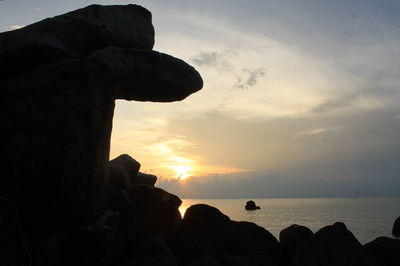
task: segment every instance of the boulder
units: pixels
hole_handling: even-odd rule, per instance
[[[132,246],[132,250],[129,254],[129,258],[128,258],[126,263],[121,264],[121,266],[135,266],[139,265],[148,266],[177,266],[178,264],[174,255],[172,251],[168,246],[166,242],[163,238],[159,236],[149,235],[139,235],[136,240],[135,244]]]
[[[294,254],[299,246],[312,236],[313,236],[313,232],[308,228],[304,226],[294,224],[282,230],[279,235],[279,240],[282,250],[282,257],[284,265],[290,265]]]
[[[118,164],[114,165],[109,164],[108,167],[108,184],[114,188],[114,189],[121,190],[127,190],[131,188],[131,180],[130,182],[131,177],[123,166]]]
[[[354,256],[352,260],[351,266],[395,266],[399,265],[400,261],[400,240],[396,239],[392,239],[387,237],[378,237],[378,238],[366,244],[361,248],[358,251]]]
[[[135,160],[127,154],[123,154],[108,162],[108,179],[110,184],[116,189],[122,189],[126,190],[130,189],[132,185],[131,182],[131,178],[137,175],[140,168],[140,163]]]
[[[176,236],[171,243],[174,251],[178,258],[179,262],[183,265],[193,263],[201,264],[200,263],[208,264],[206,263],[214,264],[214,260],[202,259],[203,257],[208,258],[216,258],[218,254],[215,245],[216,234],[228,227],[231,222],[230,218],[214,207],[204,204],[197,204],[189,207],[186,211],[180,228]]]
[[[152,50],[154,43],[154,31],[151,13],[143,7],[136,5],[118,6],[120,5],[110,6],[90,5],[90,6],[32,24],[20,29],[0,34],[0,58],[2,63],[0,67],[0,79],[51,63],[68,59],[83,57],[97,50],[112,46],[126,48],[134,48]]]
[[[348,265],[352,257],[362,245],[359,242],[350,231],[346,227],[342,222],[336,222],[335,224],[324,227],[317,232],[301,245],[298,248],[292,260],[292,266],[301,266],[320,265],[329,266]]]
[[[178,229],[181,223],[181,216],[178,209],[182,202],[177,196],[167,192],[163,189],[147,185],[135,185],[129,192],[129,196],[137,210],[138,226],[138,231],[148,234],[155,235],[160,234],[168,238],[169,237],[174,235]]]
[[[247,200],[245,207],[246,210],[256,210],[261,208],[258,206],[256,206],[255,202],[252,200],[248,201]]]
[[[241,221],[242,222],[231,222],[230,226],[216,235],[214,248],[216,249],[216,253],[220,254],[245,257],[253,264],[250,265],[279,265],[281,260],[281,249],[278,241],[269,231],[264,228],[259,226],[254,223]]]
[[[97,219],[104,211],[107,190],[106,186],[107,164],[109,160],[110,140],[115,99],[167,102],[181,100],[202,87],[202,79],[195,69],[177,58],[151,50],[153,45],[154,35],[150,12],[138,6],[102,6],[94,5],[65,15],[45,20],[19,30],[0,34],[0,60],[2,64],[0,80],[0,120],[3,130],[0,136],[0,159],[3,164],[3,173],[7,173],[0,178],[0,192],[18,208],[24,228],[33,239],[40,239],[55,231],[66,230]],[[129,185],[122,180],[119,185],[123,187]]]
[[[118,214],[117,226],[117,230],[124,239],[130,240],[134,239],[137,233],[138,229],[137,223],[138,225],[137,211],[133,203],[128,194],[126,190],[120,190],[110,189],[109,191],[107,205],[107,209]]]
[[[181,229],[172,244],[173,249],[177,256],[180,263],[184,265],[213,265],[218,263],[222,265],[279,265],[281,254],[279,244],[275,237],[265,229],[253,223],[231,221],[230,218],[221,212],[217,208],[204,204],[197,204],[190,207],[186,210]]]
[[[157,178],[155,175],[147,174],[139,172],[137,175],[131,178],[131,183],[134,185],[142,184],[147,185],[154,186],[157,180]]]
[[[208,256],[204,256],[200,258],[195,260],[188,264],[188,266],[221,266],[221,265],[215,257]]]
[[[229,217],[224,214],[216,208],[205,204],[197,204],[189,207],[186,211],[183,219],[182,230],[187,234],[194,234],[201,235],[219,232],[221,230],[229,226],[231,221]]]
[[[31,264],[31,256],[30,252],[28,248],[28,239],[26,235],[21,226],[18,213],[13,204],[4,198],[0,196],[0,265],[9,266],[25,266]]]
[[[56,266],[79,265],[115,265],[123,255],[124,251],[124,243],[120,240],[111,227],[99,223],[78,228],[68,231],[58,233],[42,241],[34,246],[33,255],[33,265],[42,266]]]
[[[393,236],[394,236],[398,238],[400,238],[400,215],[395,221],[393,225],[392,232]]]

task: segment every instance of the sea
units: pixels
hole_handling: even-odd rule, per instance
[[[215,207],[235,221],[246,221],[253,222],[266,229],[279,239],[279,232],[283,229],[293,224],[297,224],[306,226],[315,232],[327,225],[333,224],[338,221],[345,223],[348,228],[362,244],[369,242],[380,236],[385,236],[392,237],[391,232],[394,221],[400,214],[400,198],[281,198],[277,199],[263,198],[256,199],[183,199],[180,211],[183,217],[186,209],[195,204],[204,203]],[[254,200],[261,209],[247,212],[244,208],[247,200]]]

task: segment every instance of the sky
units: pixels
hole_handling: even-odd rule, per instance
[[[400,36],[400,1],[313,0],[254,0],[250,1],[228,0],[201,1],[187,0],[107,1],[1,0],[0,5],[0,31],[12,30],[34,22],[92,4],[139,4],[152,11],[156,42],[154,49],[182,59],[194,66],[204,78],[204,88],[181,102],[159,103],[117,101],[114,119],[110,159],[126,152],[142,164],[141,171],[159,176],[157,185],[183,198],[340,197],[400,197]]]

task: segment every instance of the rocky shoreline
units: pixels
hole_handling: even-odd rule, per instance
[[[216,208],[203,204],[191,205],[182,219],[178,209],[182,202],[179,197],[155,186],[158,177],[140,172],[140,163],[125,153],[109,162],[110,140],[115,99],[143,101],[168,102],[182,100],[202,88],[203,82],[199,72],[182,60],[153,50],[154,36],[151,13],[138,5],[116,6],[93,5],[69,13],[44,20],[18,30],[0,33],[0,120],[3,131],[0,136],[2,171],[0,182],[0,265],[9,266],[32,265],[36,266],[91,265],[117,266],[144,265],[189,265],[193,266],[220,265],[339,265],[400,265],[400,239],[381,237],[362,246],[343,223],[338,222],[320,229],[315,233],[302,225],[293,225],[282,230],[278,241],[268,230],[250,222],[232,220]],[[399,218],[392,231],[394,236],[399,237]]]
[[[108,163],[109,179],[107,206],[103,214],[95,221],[64,230],[56,231],[36,242],[31,241],[21,225],[16,209],[8,200],[1,198],[0,203],[1,227],[0,242],[3,248],[0,259],[2,265],[168,265],[208,266],[249,265],[303,266],[308,265],[347,265],[351,266],[372,265],[398,265],[400,253],[400,239],[380,237],[366,244],[362,245],[343,223],[339,222],[324,227],[314,233],[307,227],[295,224],[282,230],[277,240],[267,229],[250,222],[232,220],[216,208],[205,204],[196,204],[188,208],[182,219],[179,209],[182,202],[177,196],[155,186],[157,177],[139,172],[141,165],[127,154],[118,157]],[[393,226],[393,235],[399,230],[399,217]]]

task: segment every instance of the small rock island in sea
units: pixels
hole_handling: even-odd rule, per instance
[[[203,204],[189,206],[183,219],[178,209],[181,204],[179,197],[155,186],[157,177],[139,172],[141,164],[125,153],[110,161],[109,156],[113,114],[116,99],[163,102],[180,101],[202,88],[203,82],[199,73],[192,67],[178,58],[152,50],[154,43],[154,32],[151,12],[137,5],[113,6],[92,5],[69,13],[40,21],[21,29],[0,34],[0,88],[2,132],[0,136],[2,171],[0,182],[0,265],[13,266],[49,266],[94,265],[98,266],[169,265],[213,266],[248,265],[294,266],[319,265],[355,266],[376,265],[400,265],[400,240],[382,236],[362,246],[342,222],[327,226],[314,233],[304,226],[294,225],[283,230],[278,240],[266,229],[250,222],[234,221],[214,207]],[[397,226],[392,232],[398,236]]]
[[[247,200],[245,207],[246,210],[255,210],[260,209],[260,206],[257,206],[255,202],[252,200],[248,201]]]

